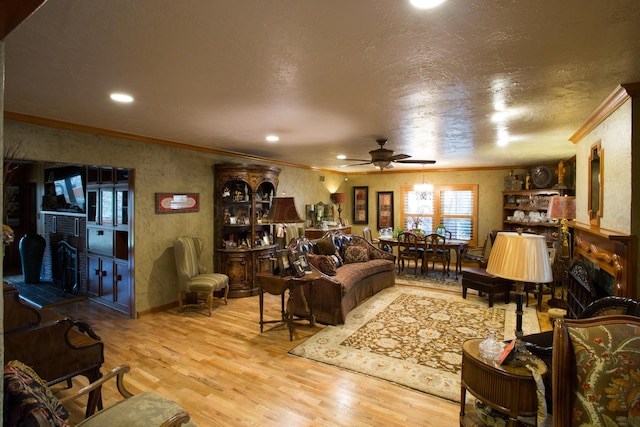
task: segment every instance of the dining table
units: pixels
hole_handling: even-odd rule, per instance
[[[468,241],[456,239],[445,239],[445,249],[455,251],[456,255],[455,268],[455,277],[457,279],[462,270],[462,261],[464,254],[468,247]],[[397,238],[392,237],[380,236],[378,239],[378,245],[382,248],[385,244],[393,247],[397,246],[398,242]],[[422,245],[426,248],[429,242],[426,236],[419,236],[418,245]]]

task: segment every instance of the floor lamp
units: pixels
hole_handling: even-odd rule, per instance
[[[286,233],[286,224],[303,222],[296,208],[294,198],[292,197],[273,197],[271,206],[267,215],[264,219],[264,222],[272,224],[277,224],[277,229],[274,235],[274,242],[279,250],[286,245],[285,239]]]
[[[518,229],[518,232],[502,232],[498,234],[493,245],[486,270],[489,274],[514,281],[516,285],[516,334],[515,359],[524,359],[523,354],[527,352],[521,340],[523,333],[522,327],[523,305],[523,299],[525,283],[548,283],[552,281],[552,274],[545,236],[533,234],[522,234],[522,229]]]

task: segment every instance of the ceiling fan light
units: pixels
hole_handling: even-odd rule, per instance
[[[388,166],[389,166],[390,162],[389,160],[376,160],[372,162],[377,168],[382,170]]]

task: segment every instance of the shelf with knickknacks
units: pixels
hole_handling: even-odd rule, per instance
[[[272,201],[277,189],[280,169],[272,166],[225,163],[214,165],[214,248],[214,259],[216,272],[226,274],[230,277],[229,298],[258,295],[258,287],[255,274],[260,271],[271,270],[271,259],[275,253],[274,239],[270,231],[271,226],[264,221],[267,212],[271,209]]]

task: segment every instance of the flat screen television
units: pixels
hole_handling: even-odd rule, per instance
[[[66,208],[76,210],[80,212],[85,212],[85,195],[83,182],[81,174],[69,176],[68,177],[54,180],[55,192],[56,196],[63,196],[67,205]]]

